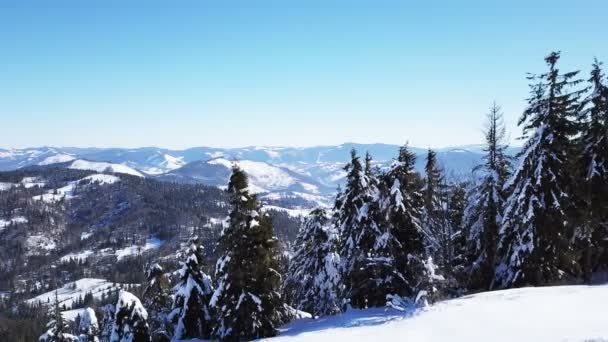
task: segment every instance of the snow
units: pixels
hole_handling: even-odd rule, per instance
[[[156,238],[151,238],[146,241],[145,245],[141,246],[135,245],[120,249],[116,250],[115,254],[118,260],[122,259],[129,256],[137,255],[145,251],[152,249],[158,249],[164,242]]]
[[[388,308],[376,308],[364,310],[349,310],[345,314],[313,320],[307,319],[298,320],[282,327],[277,340],[302,341],[410,341],[438,342],[449,341],[455,342],[464,341],[603,341],[608,339],[608,327],[605,316],[605,305],[608,301],[608,284],[598,286],[568,286],[515,289],[481,293],[443,302],[415,311],[402,312]]]
[[[26,249],[30,250],[37,249],[41,249],[47,251],[52,250],[56,248],[56,243],[51,239],[41,234],[35,234],[37,235],[32,235],[28,237],[25,243]]]
[[[248,175],[249,181],[249,190],[254,193],[269,192],[275,190],[282,190],[299,182],[284,169],[267,163],[248,160],[242,160],[240,161],[236,161],[237,165]],[[222,165],[228,168],[231,168],[235,162],[224,158],[217,158],[208,161],[209,164]],[[308,184],[310,188],[314,187],[316,190],[316,186]]]
[[[62,163],[71,161],[77,159],[73,156],[68,154],[66,154],[60,153],[62,154],[58,154],[46,158],[42,161],[37,164],[42,166],[46,165],[49,165],[58,163]]]
[[[55,290],[57,293],[57,297],[60,305],[65,305],[68,309],[72,307],[74,301],[84,297],[87,293],[91,293],[95,299],[101,299],[102,293],[108,294],[118,288],[118,289],[123,288],[126,284],[114,284],[104,279],[90,278],[83,278],[76,281],[65,284],[63,287],[44,293],[26,301],[31,304],[45,304],[52,306],[55,300]]]
[[[90,170],[100,172],[105,172],[109,170],[110,172],[127,174],[140,177],[144,177],[144,175],[138,171],[130,167],[125,165],[105,162],[98,162],[79,159],[71,163],[68,168],[73,169],[86,170]]]
[[[79,261],[84,261],[89,257],[93,255],[93,251],[91,250],[87,250],[77,253],[71,253],[64,256],[59,259],[63,262],[69,262],[70,260]]]
[[[12,224],[25,223],[29,222],[28,221],[25,217],[18,216],[20,217],[15,217],[11,219],[8,220],[0,219],[0,231],[1,231],[6,227]]]
[[[261,208],[265,211],[272,210],[282,211],[287,213],[289,216],[294,217],[304,217],[308,215],[313,209],[309,208],[286,208],[270,205],[266,205]]]

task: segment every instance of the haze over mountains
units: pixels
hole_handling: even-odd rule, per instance
[[[129,174],[139,176],[156,178],[160,180],[223,186],[227,183],[232,162],[236,159],[250,176],[253,190],[260,193],[270,193],[287,191],[315,195],[325,195],[332,194],[344,176],[342,167],[348,160],[351,149],[355,148],[362,156],[366,151],[372,155],[375,164],[381,167],[388,166],[397,154],[399,146],[387,144],[366,144],[346,143],[338,146],[296,147],[259,147],[227,148],[197,147],[181,150],[175,150],[153,147],[131,148],[93,148],[49,147],[14,149],[0,149],[0,171],[13,170],[26,167],[46,167],[50,165],[59,165],[75,169],[85,169]],[[461,178],[468,176],[472,168],[480,163],[483,154],[481,145],[460,146],[437,149],[439,161],[449,176]],[[421,171],[424,167],[426,148],[411,148],[418,157],[416,168]],[[519,149],[514,147],[509,150],[513,155]]]

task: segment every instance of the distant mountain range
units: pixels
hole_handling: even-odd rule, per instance
[[[292,147],[258,147],[226,148],[196,147],[183,150],[174,150],[152,147],[132,148],[66,148],[50,147],[15,149],[0,149],[0,171],[12,170],[27,167],[35,167],[62,166],[70,168],[122,173],[168,181],[192,183],[200,183],[217,186],[225,186],[228,180],[232,163],[236,160],[249,176],[252,190],[264,194],[275,194],[280,193],[289,196],[300,194],[307,197],[332,194],[344,176],[343,167],[350,157],[350,150],[354,148],[362,155],[366,152],[371,153],[375,163],[381,167],[387,166],[397,155],[399,146],[386,144],[366,144],[346,143],[341,145],[296,148]],[[436,149],[439,160],[449,177],[464,177],[469,175],[472,168],[480,163],[483,155],[483,146],[476,145]],[[410,149],[418,156],[416,167],[421,172],[423,168],[427,149],[414,147]],[[509,154],[515,154],[519,149],[515,147],[509,149]]]

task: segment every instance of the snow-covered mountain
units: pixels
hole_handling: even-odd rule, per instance
[[[74,168],[154,177],[161,180],[184,182],[198,182],[210,185],[221,186],[226,185],[233,160],[238,160],[241,167],[248,173],[254,191],[263,193],[294,192],[312,195],[329,195],[334,191],[345,175],[342,169],[350,156],[350,150],[354,148],[361,154],[368,152],[373,156],[375,163],[381,167],[389,165],[398,153],[399,146],[386,144],[364,144],[346,143],[341,145],[297,148],[291,147],[258,147],[226,148],[196,147],[183,150],[173,150],[151,147],[129,149],[125,148],[65,148],[49,147],[6,150],[0,149],[0,170],[11,170],[35,165],[46,166],[59,163]],[[448,175],[456,177],[467,177],[473,167],[479,164],[483,155],[483,146],[473,145],[437,149],[438,159]],[[427,149],[411,148],[418,157],[416,167],[421,172],[423,168]],[[510,148],[511,155],[517,152],[518,148]]]

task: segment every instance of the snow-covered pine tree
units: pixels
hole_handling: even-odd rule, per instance
[[[395,266],[395,261],[392,254],[398,243],[384,222],[382,216],[379,183],[371,168],[371,157],[367,153],[364,169],[356,153],[353,149],[351,153],[351,162],[344,168],[347,172],[346,185],[341,197],[335,202],[340,203],[337,226],[340,233],[340,241],[339,250],[341,261],[340,267],[344,290],[342,296],[350,301],[351,305],[356,308],[362,308],[386,305],[388,295],[398,294],[405,283],[405,279]]]
[[[110,338],[110,342],[150,342],[151,338],[147,321],[148,314],[138,298],[130,292],[121,290],[117,304],[116,303],[114,322]]]
[[[496,269],[494,282],[492,287],[497,288],[550,284],[562,278],[565,271],[573,266],[572,247],[569,241],[572,237],[573,186],[572,171],[568,168],[570,155],[573,146],[570,138],[576,133],[576,127],[572,119],[579,115],[581,90],[571,89],[580,82],[575,79],[577,71],[560,74],[556,65],[560,56],[557,51],[544,58],[549,67],[549,72],[529,78],[539,83],[531,85],[531,96],[528,101],[529,105],[519,120],[519,124],[523,126],[524,135],[532,133],[519,156],[520,164],[507,183],[510,195],[506,201],[499,237],[499,264]]]
[[[340,279],[338,270],[339,264],[339,257],[336,251],[336,240],[334,228],[325,210],[318,208],[311,212],[302,226],[297,236],[294,254],[290,262],[284,288],[291,293],[286,296],[292,299],[291,304],[297,309],[310,313],[315,317],[339,313],[341,304],[339,294]]]
[[[55,298],[51,315],[52,318],[47,325],[48,330],[44,334],[40,336],[39,341],[44,342],[73,342],[78,340],[77,337],[69,333],[68,332],[69,327],[63,318],[60,309],[57,291],[55,291]]]
[[[169,282],[164,273],[163,267],[156,263],[149,266],[146,272],[147,276],[147,285],[143,293],[143,305],[148,311],[150,331],[154,341],[165,341],[169,340],[173,333],[172,324],[170,324],[168,317],[171,311],[171,297],[169,291]]]
[[[601,67],[602,63],[596,60],[592,66],[591,76],[589,80],[591,88],[591,93],[585,101],[589,106],[583,111],[582,124],[582,133],[580,139],[582,150],[580,161],[583,165],[581,178],[582,188],[582,197],[585,201],[585,206],[582,211],[583,224],[578,237],[584,245],[582,268],[585,281],[590,282],[593,268],[600,266],[608,267],[608,118],[608,88]]]
[[[465,212],[464,222],[467,239],[466,253],[467,263],[468,285],[469,289],[489,289],[493,279],[496,262],[496,251],[498,244],[498,236],[502,219],[502,212],[506,195],[503,188],[509,174],[510,166],[510,159],[505,152],[507,145],[505,144],[506,134],[502,113],[500,108],[495,102],[486,116],[486,124],[484,133],[486,142],[484,159],[484,163],[475,168],[473,173],[480,172],[479,183],[472,187],[468,195],[468,202]]]
[[[198,238],[194,237],[189,241],[185,261],[181,263],[181,268],[179,272],[180,279],[178,284],[176,285],[172,310],[168,318],[171,321],[175,324],[174,335],[176,339],[207,338],[211,336],[213,325],[209,303],[213,294],[213,288],[211,279],[203,270],[204,257],[203,250]]]
[[[421,223],[423,202],[421,190],[422,186],[422,180],[414,169],[416,157],[405,145],[400,148],[398,157],[382,177],[383,186],[382,205],[383,215],[390,231],[395,237],[397,242],[392,254],[395,259],[395,266],[405,279],[405,286],[401,287],[398,295],[414,299],[422,291],[429,293],[430,289],[424,286],[428,283],[423,281],[425,274],[424,264],[427,260]]]
[[[450,250],[452,234],[449,220],[447,183],[445,181],[442,170],[439,166],[436,154],[433,150],[429,149],[427,153],[425,168],[425,173],[423,193],[423,211],[422,228],[425,234],[425,243],[428,254],[432,256],[437,264],[443,268],[447,268],[451,259],[451,250]]]
[[[218,242],[218,252],[220,256],[216,265],[217,287],[210,302],[217,316],[217,324],[213,332],[214,338],[225,340],[246,340],[274,336],[277,332],[277,326],[287,314],[280,292],[281,277],[277,270],[277,242],[269,215],[262,212],[255,195],[249,192],[247,176],[238,166],[234,164],[227,191],[231,208],[229,226],[225,228]]]
[[[112,333],[112,329],[114,325],[115,309],[115,305],[110,304],[106,304],[101,308],[102,316],[100,323],[100,338],[102,342],[108,342]]]
[[[79,314],[78,325],[79,334],[78,341],[81,342],[98,342],[99,340],[97,336],[99,333],[99,326],[97,318],[93,309],[88,307]]]

